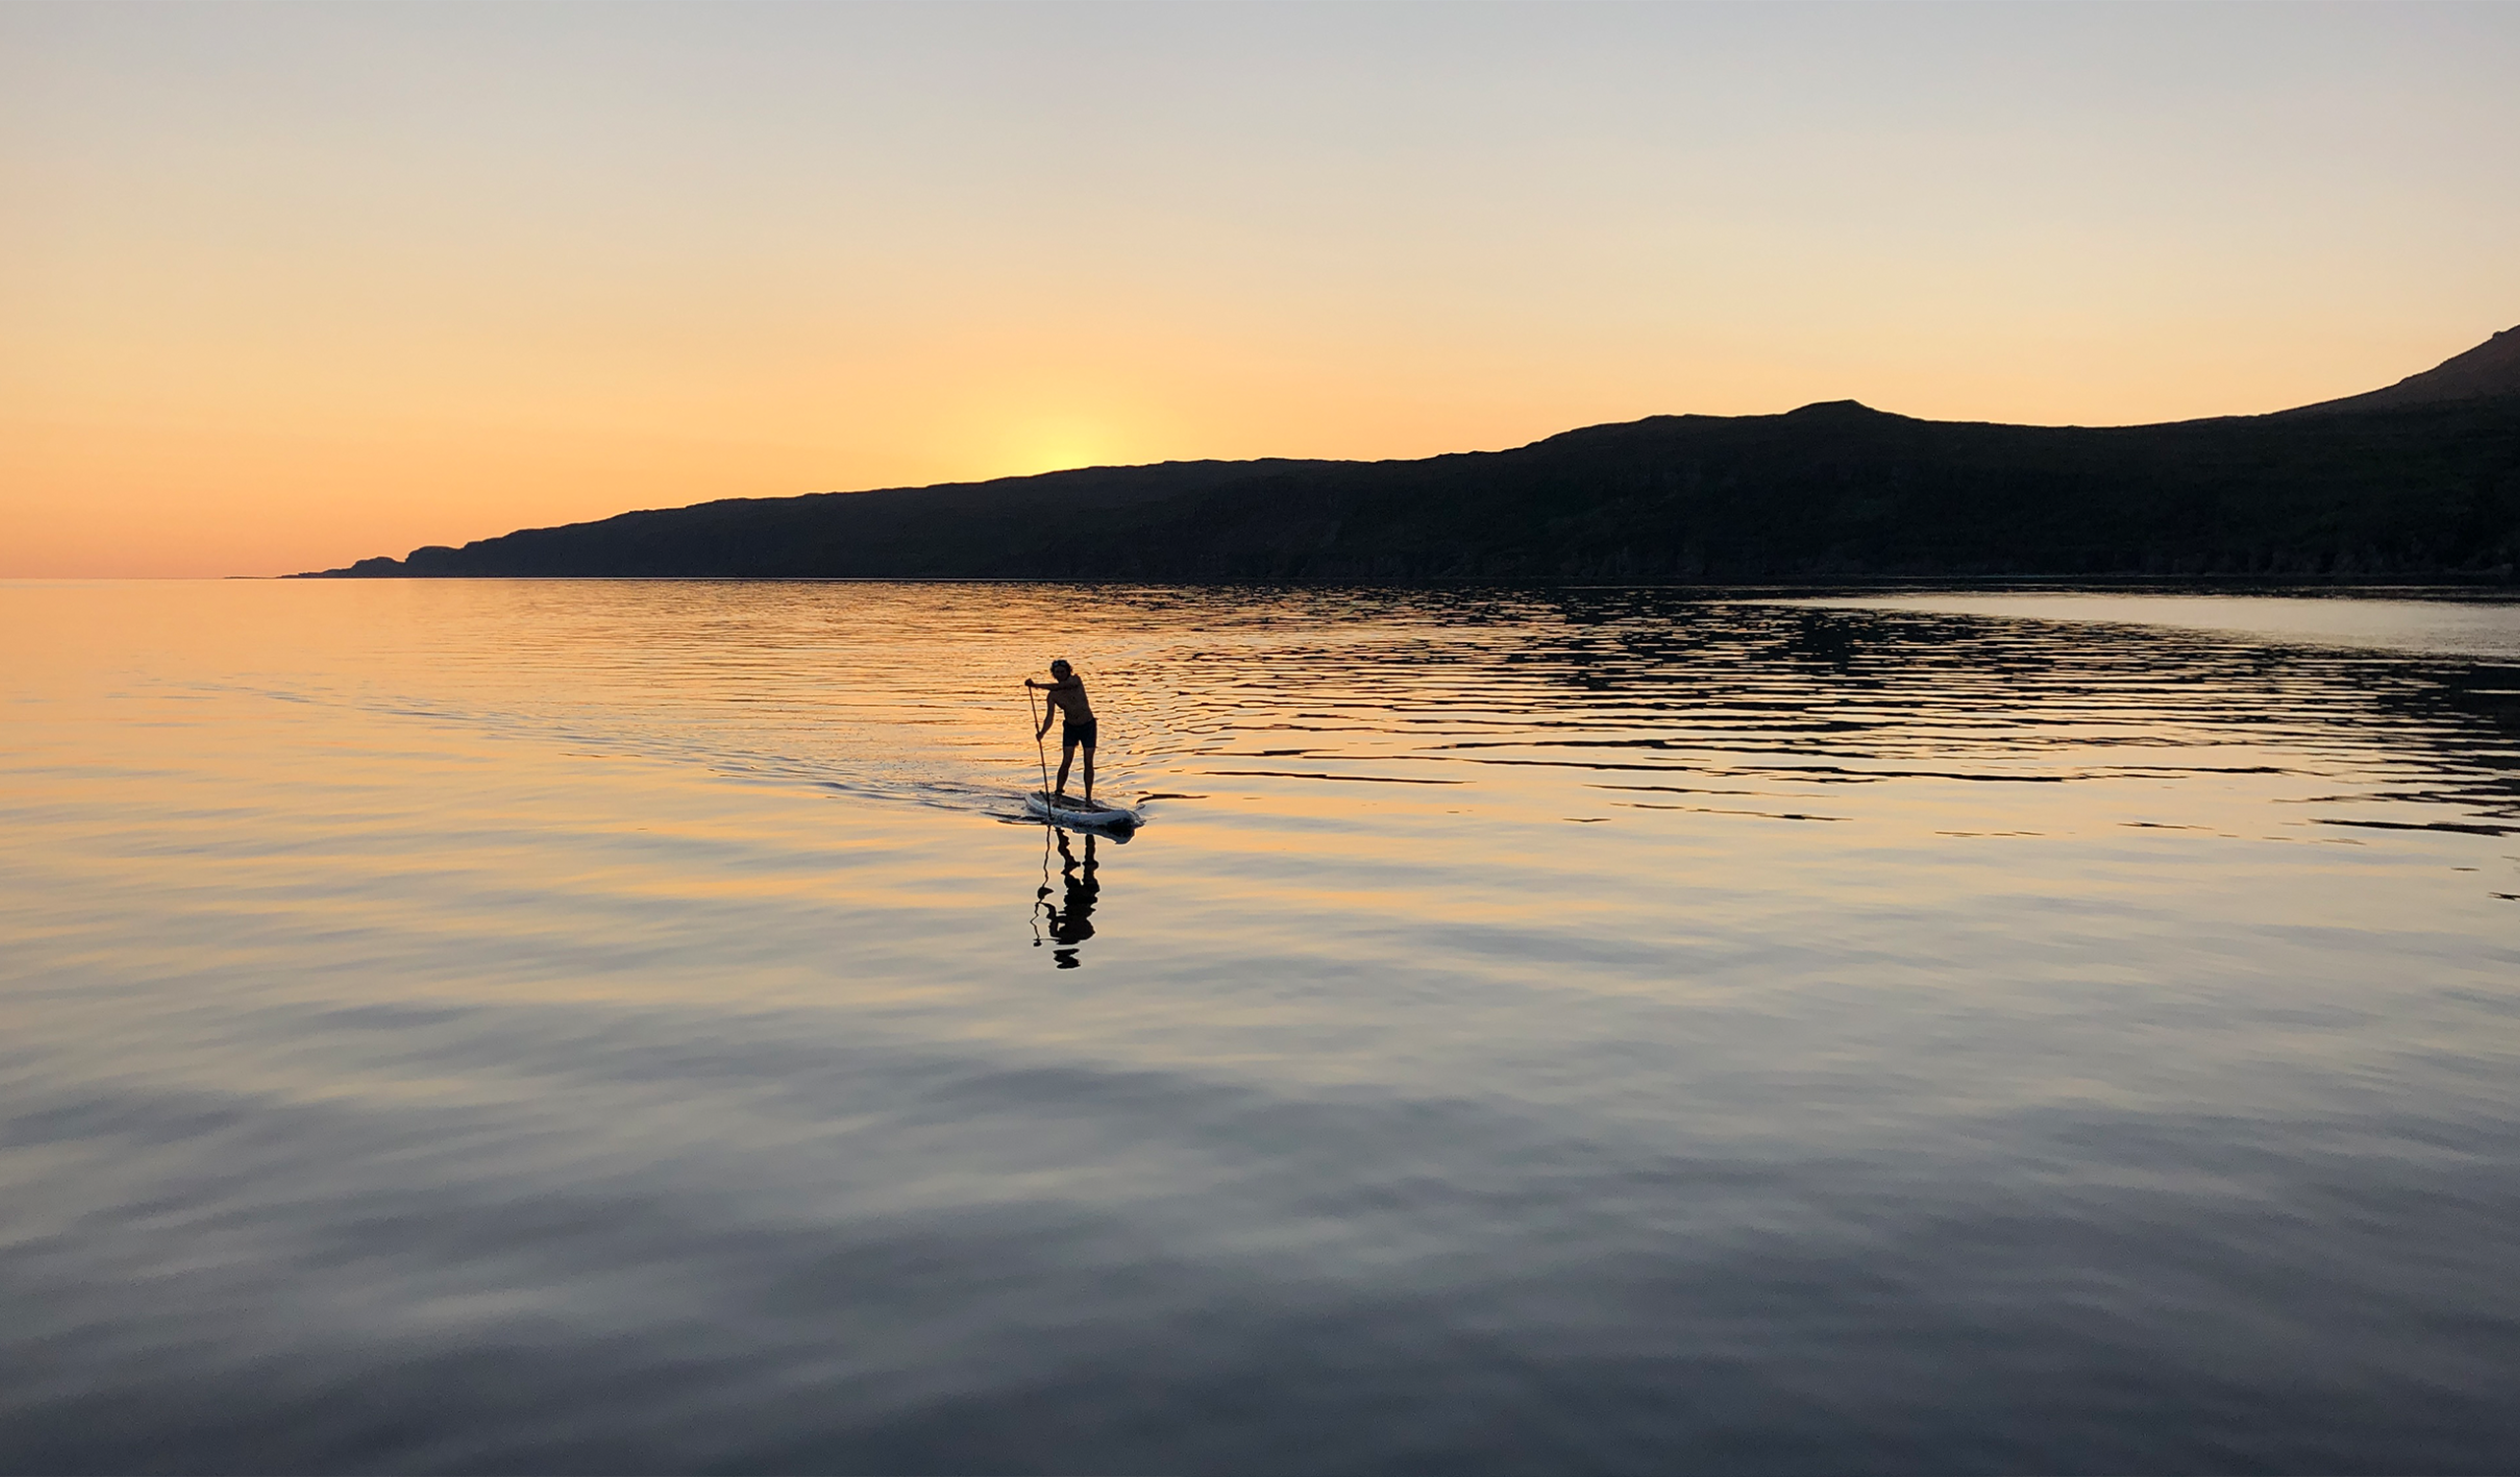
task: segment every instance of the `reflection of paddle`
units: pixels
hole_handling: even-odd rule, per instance
[[[1051,825],[1044,825],[1044,845],[1040,883],[1038,888],[1030,919],[1037,948],[1042,945],[1041,917],[1050,895],[1049,876],[1049,856],[1052,835],[1056,828]]]
[[[1028,701],[1028,711],[1035,719],[1037,731],[1037,756],[1043,782],[1042,793],[1046,798],[1049,793],[1049,782],[1046,769],[1046,759],[1041,737],[1045,727],[1034,701],[1034,687],[1028,678],[1026,686]]]

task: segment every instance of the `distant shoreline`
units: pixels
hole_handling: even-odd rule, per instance
[[[1689,585],[1925,580],[2512,581],[2520,565],[2520,330],[2507,330],[2440,366],[2365,396],[2272,414],[2113,428],[1919,420],[1837,400],[1768,417],[1665,416],[1571,430],[1514,449],[1374,463],[1272,458],[1090,468],[975,482],[711,501],[367,559],[310,577],[589,576],[974,578],[1284,584],[1515,583]]]
[[[1858,580],[1771,581],[1668,581],[1431,579],[1378,581],[1229,579],[1188,580],[1058,578],[1037,576],[599,574],[412,575],[409,579],[581,583],[1065,586],[1093,588],[1300,590],[1494,591],[1625,590],[1696,591],[1720,594],[1923,591],[2104,593],[2125,590],[2156,594],[2297,594],[2304,597],[2397,595],[2409,598],[2520,597],[2520,574],[2457,573],[2378,579],[2362,576],[1888,576]],[[191,577],[235,582],[275,582],[339,579],[343,576],[329,572]],[[74,577],[64,583],[112,577]]]

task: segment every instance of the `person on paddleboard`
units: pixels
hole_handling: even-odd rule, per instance
[[[1081,745],[1084,752],[1084,799],[1090,803],[1094,794],[1097,724],[1083,684],[1066,659],[1054,660],[1048,669],[1053,679],[1045,684],[1027,677],[1025,686],[1044,691],[1046,700],[1036,740],[1045,735],[1053,714],[1063,714],[1062,759],[1053,793],[1063,797],[1071,766]]]

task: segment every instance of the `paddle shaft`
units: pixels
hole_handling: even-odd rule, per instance
[[[1034,699],[1034,688],[1028,678],[1026,686],[1028,701],[1028,712],[1033,715],[1037,731],[1037,756],[1041,774],[1045,815],[1049,807],[1049,782],[1046,767],[1046,758],[1041,737],[1044,727]]]

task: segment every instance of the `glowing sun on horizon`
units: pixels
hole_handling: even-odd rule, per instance
[[[1001,423],[989,461],[995,476],[1021,476],[1085,467],[1132,464],[1161,459],[1150,450],[1145,436],[1121,417],[1092,414],[1052,413],[1011,417]]]

